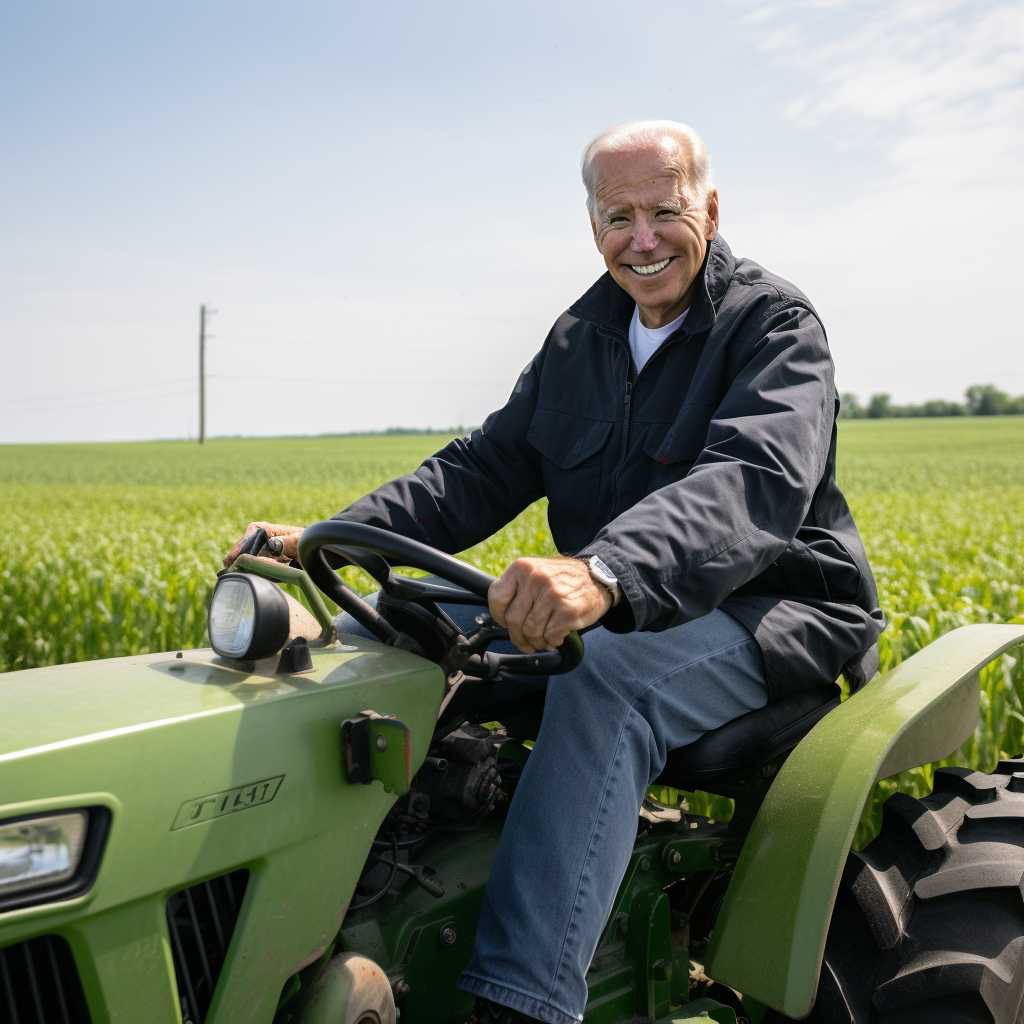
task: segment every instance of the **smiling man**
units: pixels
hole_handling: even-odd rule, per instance
[[[667,753],[774,699],[846,676],[855,689],[875,672],[882,619],[864,549],[835,477],[837,397],[825,334],[817,314],[803,293],[749,260],[736,258],[718,235],[719,209],[705,146],[693,129],[671,121],[640,121],[610,127],[588,145],[581,164],[593,234],[608,271],[559,318],[505,405],[467,439],[457,439],[415,471],[356,502],[336,517],[382,527],[455,553],[489,536],[543,495],[559,557],[517,559],[489,589],[489,610],[523,652],[555,648],[570,630],[592,625],[581,666],[548,682],[541,729],[513,799],[487,889],[473,955],[459,984],[479,997],[474,1020],[495,1024],[581,1021],[587,997],[586,972],[629,859],[644,792],[665,766]],[[292,557],[301,528],[269,526]]]

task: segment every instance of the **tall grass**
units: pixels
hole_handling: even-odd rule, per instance
[[[448,440],[447,434],[409,437],[225,440],[199,445],[174,443],[0,447],[0,505],[5,537],[0,593],[0,671],[127,654],[204,646],[206,605],[221,557],[248,521],[260,519],[303,524],[325,518],[380,483],[409,469]],[[974,418],[955,420],[844,421],[840,425],[839,477],[865,540],[889,624],[881,642],[882,671],[890,669],[936,637],[964,623],[1019,620],[1024,611],[1024,419]],[[975,735],[948,762],[990,770],[1000,756],[1024,750],[1024,669],[1018,648],[982,673],[982,712]],[[496,574],[517,554],[550,554],[554,551],[540,502],[495,536],[465,554],[474,563]],[[860,845],[876,830],[880,803],[897,788],[919,796],[931,790],[932,765],[878,783],[857,834]],[[699,798],[698,806],[719,817],[729,812],[723,801]]]

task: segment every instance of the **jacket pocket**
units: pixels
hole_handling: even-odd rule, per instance
[[[835,601],[852,602],[857,600],[862,581],[861,573],[853,558],[837,538],[825,529],[804,527],[799,531],[805,543],[808,554],[814,559],[825,582],[829,599]]]
[[[577,466],[604,448],[613,427],[612,422],[586,419],[559,410],[536,409],[526,439],[544,458],[560,469],[571,469]]]
[[[651,425],[644,443],[644,453],[651,461],[648,491],[652,492],[677,481],[685,477],[704,448],[708,424],[688,424],[682,416],[676,423]]]
[[[609,421],[588,419],[558,410],[536,409],[526,438],[542,457],[542,471],[546,495],[549,501],[549,521],[556,545],[562,552],[572,552],[581,548],[592,539],[597,515],[603,505],[602,494],[604,453],[614,424]]]
[[[826,531],[803,527],[800,534],[810,542],[794,538],[780,557],[741,589],[746,593],[760,593],[821,600],[847,602],[855,600],[860,586],[860,573],[850,556]]]

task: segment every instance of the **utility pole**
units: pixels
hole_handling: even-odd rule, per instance
[[[200,308],[199,359],[199,430],[198,439],[200,444],[204,444],[205,436],[205,355],[206,327],[208,318],[215,314],[216,310],[207,308],[204,303]]]

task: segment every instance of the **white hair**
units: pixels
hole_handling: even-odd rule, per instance
[[[594,137],[584,150],[581,160],[581,173],[587,193],[587,207],[592,217],[596,211],[595,191],[597,179],[594,163],[595,157],[601,152],[621,152],[633,149],[660,145],[667,138],[684,143],[689,153],[689,163],[683,169],[688,184],[696,190],[702,204],[713,187],[709,153],[701,137],[694,129],[683,123],[670,120],[632,120],[611,126]]]

